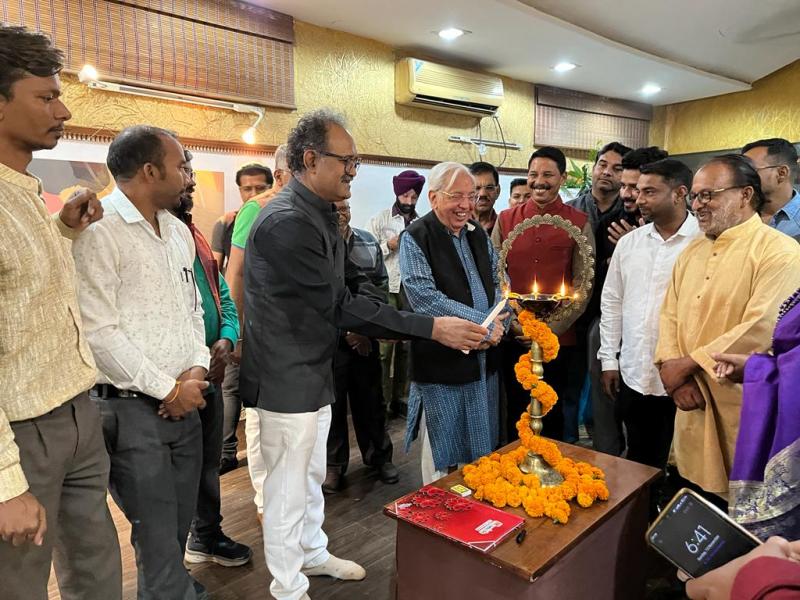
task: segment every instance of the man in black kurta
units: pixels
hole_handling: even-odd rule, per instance
[[[275,599],[307,599],[308,575],[326,575],[342,579],[362,579],[366,574],[361,566],[328,554],[327,537],[322,529],[324,502],[321,488],[326,472],[326,444],[334,396],[332,361],[341,329],[379,338],[428,338],[458,349],[476,349],[488,330],[462,319],[447,317],[434,318],[402,312],[380,302],[377,290],[347,257],[346,247],[338,231],[334,202],[349,198],[351,182],[361,161],[341,117],[325,109],[303,116],[288,137],[288,162],[295,179],[264,208],[251,229],[245,252],[245,316],[240,384],[244,404],[256,407],[261,429],[261,449],[268,473],[264,485],[264,536],[266,563],[274,579],[269,589]]]

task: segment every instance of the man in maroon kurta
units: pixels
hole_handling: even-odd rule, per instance
[[[568,294],[575,290],[582,263],[577,244],[564,230],[553,226],[544,225],[528,230],[516,239],[507,257],[507,271],[512,292],[531,293],[535,279],[540,293],[557,293],[564,283]],[[588,239],[594,252],[594,239],[591,226],[585,213],[562,202],[558,191],[565,181],[566,161],[564,154],[555,147],[543,147],[532,154],[528,165],[528,184],[532,193],[531,200],[500,213],[491,238],[497,250],[517,224],[530,217],[547,214],[562,217],[579,228]],[[564,439],[565,434],[577,430],[578,403],[587,367],[585,357],[578,353],[573,325],[582,312],[585,302],[580,310],[574,312],[568,318],[550,323],[553,332],[558,335],[561,348],[558,358],[545,366],[545,378],[552,385],[559,397],[559,401],[544,420],[543,435],[556,439]],[[527,346],[514,338],[523,334],[517,323],[512,328],[512,338],[504,343],[503,377],[506,394],[506,432],[508,441],[515,438],[514,424],[530,401],[529,394],[516,381],[513,366]]]

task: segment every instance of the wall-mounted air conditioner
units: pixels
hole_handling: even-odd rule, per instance
[[[396,93],[396,102],[407,105],[481,117],[494,115],[503,102],[504,94],[502,79],[496,76],[468,71],[414,58],[403,58],[397,62],[395,83]]]

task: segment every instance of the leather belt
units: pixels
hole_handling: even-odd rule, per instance
[[[138,392],[116,388],[115,386],[108,384],[96,384],[90,391],[91,396],[102,398],[117,397],[123,398],[132,397],[144,397],[145,395]]]

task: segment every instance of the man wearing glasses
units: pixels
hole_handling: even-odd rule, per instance
[[[480,161],[469,166],[469,170],[476,182],[476,189],[475,215],[480,224],[490,237],[498,217],[494,207],[501,191],[497,169],[491,163]]]
[[[760,214],[763,221],[800,242],[800,193],[794,187],[798,174],[798,152],[789,141],[779,138],[773,138],[755,141],[744,146],[742,153],[752,161],[760,176],[762,189],[765,199],[765,204]]]
[[[273,577],[269,590],[275,599],[307,600],[308,576],[325,575],[345,580],[363,580],[366,571],[358,564],[332,556],[327,549],[327,537],[323,530],[324,500],[321,487],[326,475],[326,448],[334,398],[333,359],[341,329],[374,338],[427,338],[459,350],[478,349],[488,329],[456,317],[433,317],[402,312],[382,302],[382,294],[351,261],[339,229],[335,203],[348,199],[361,159],[341,116],[324,108],[301,117],[287,141],[288,164],[294,179],[262,210],[253,225],[245,250],[243,350],[239,384],[244,402],[254,408],[260,422],[261,453],[266,467],[263,528],[266,563]]]
[[[743,354],[766,351],[771,345],[771,338],[781,302],[800,286],[800,246],[789,237],[764,224],[758,214],[764,202],[759,176],[749,159],[740,155],[728,154],[711,159],[695,174],[689,198],[703,234],[692,241],[677,259],[661,312],[655,359],[665,389],[677,406],[673,447],[679,474],[706,492],[720,496],[716,503],[725,504],[739,423],[742,388],[722,382],[715,375],[713,354],[728,352]]]

